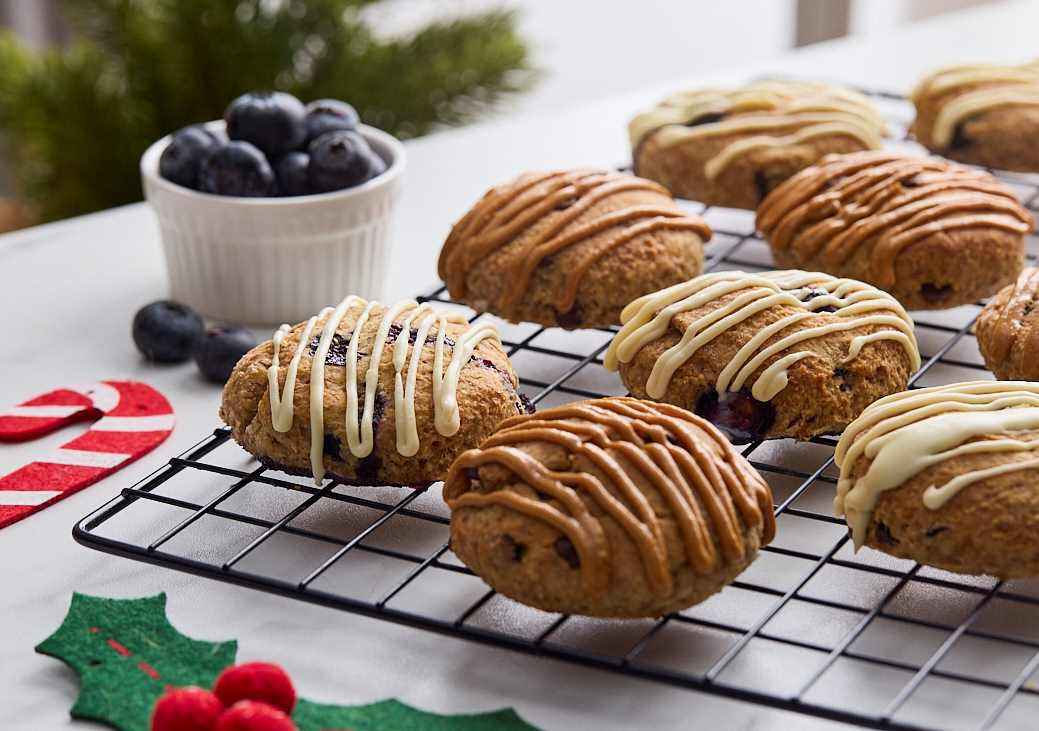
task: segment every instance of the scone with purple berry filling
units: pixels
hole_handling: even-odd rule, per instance
[[[691,409],[724,430],[734,442],[785,437],[801,439],[839,432],[873,401],[904,389],[920,362],[912,321],[895,298],[865,283],[819,273],[790,270],[755,274],[737,271],[710,273],[631,302],[622,313],[623,326],[606,352],[605,367],[618,371],[631,394]]]
[[[239,361],[225,387],[220,415],[232,430],[232,437],[266,466],[293,474],[312,476],[320,483],[326,475],[349,485],[417,485],[441,479],[454,458],[490,435],[502,420],[533,410],[517,390],[518,381],[493,325],[469,323],[462,315],[407,300],[389,306],[352,296],[293,327],[284,324],[270,340],[256,347]]]

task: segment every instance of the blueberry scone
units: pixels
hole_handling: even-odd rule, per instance
[[[680,408],[628,398],[609,398],[578,402],[507,420],[493,436],[456,459],[445,482],[444,496],[451,509],[451,546],[456,555],[498,592],[541,610],[605,617],[654,617],[698,603],[731,582],[773,537],[775,529],[771,492],[763,479],[710,424]]]
[[[707,89],[679,92],[635,117],[628,125],[635,173],[662,183],[677,197],[698,200],[710,205],[754,209],[774,186],[828,154],[879,148],[887,128],[879,113],[863,95],[844,88],[820,83],[789,81],[763,81],[732,89]]]
[[[871,405],[842,435],[834,455],[841,471],[834,509],[846,518],[856,548],[866,545],[892,555],[947,570],[969,574],[986,574],[1005,579],[1039,576],[1039,384],[1019,381],[975,381],[921,389],[893,395]]]
[[[991,64],[954,66],[938,70],[922,80],[911,94],[917,112],[911,131],[919,142],[937,154],[963,162],[1016,171],[1039,171],[1039,148],[1033,142],[1039,134],[1039,60],[1022,65],[1008,66]]]
[[[518,382],[493,325],[470,325],[463,316],[405,300],[389,306],[352,296],[295,327],[283,325],[270,340],[254,348],[238,362],[224,389],[220,415],[232,430],[232,437],[266,466],[293,474],[313,476],[319,484],[326,475],[347,484],[372,485],[417,485],[441,479],[455,456],[479,443],[505,419],[531,410],[517,391]]]
[[[999,379],[1039,381],[1039,268],[1025,268],[1014,284],[1008,285],[994,296],[980,313],[975,324],[975,331],[979,348],[987,366]]]
[[[664,402],[692,410],[718,426],[736,443],[783,437],[802,439],[839,432],[876,399],[904,389],[920,362],[912,323],[902,306],[890,295],[860,281],[794,270],[756,274],[734,271],[712,273],[635,300],[622,313],[623,326],[610,345],[604,360],[606,369],[618,371],[632,395]]]
[[[768,241],[778,265],[816,270],[866,281],[894,295],[907,309],[942,309],[966,304],[993,294],[1018,276],[1024,261],[1024,238],[1035,226],[1031,215],[1018,201],[1013,191],[986,172],[936,159],[882,150],[828,157],[777,187],[757,210],[757,226]]]
[[[487,311],[514,322],[525,321],[571,329],[616,325],[621,308],[632,298],[695,275],[702,270],[703,244],[712,233],[700,217],[684,212],[665,189],[651,181],[602,169],[528,173],[490,190],[452,229],[440,253],[438,270],[452,297],[480,311]]]

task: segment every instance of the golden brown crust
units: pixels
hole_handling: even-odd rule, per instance
[[[1039,268],[1029,268],[1022,271],[1016,282],[1003,288],[981,311],[975,325],[975,331],[979,347],[988,368],[1001,380],[1039,380]]]
[[[942,309],[969,303],[990,295],[1016,277],[1024,261],[1024,235],[1035,226],[1031,216],[1016,200],[1013,191],[986,173],[931,158],[922,158],[886,151],[828,157],[795,176],[772,192],[758,210],[757,223],[780,265],[808,268],[866,281],[891,293],[908,309]]]
[[[674,407],[617,397],[576,403],[507,421],[496,434],[455,462],[445,483],[444,496],[452,510],[452,549],[465,563],[501,593],[544,610],[609,617],[656,616],[687,607],[718,591],[750,563],[760,545],[771,540],[774,530],[771,495],[766,483],[717,431],[701,419]]]
[[[1039,469],[1024,469],[986,478],[970,485],[937,510],[930,510],[924,505],[923,494],[931,486],[942,485],[962,474],[991,467],[1034,459],[1032,452],[985,452],[958,456],[935,464],[880,496],[868,527],[866,545],[898,557],[959,573],[992,575],[1004,579],[1021,578],[1039,575],[1039,492],[1036,488]],[[852,479],[865,475],[872,461],[861,456],[853,468]],[[1028,441],[1039,438],[1039,432],[1016,432],[1013,437]],[[998,438],[1002,435],[989,435],[971,439],[967,443]]]
[[[434,427],[433,371],[434,343],[428,336],[418,365],[415,393],[415,413],[420,450],[408,458],[398,453],[395,417],[393,347],[397,334],[391,333],[380,359],[374,423],[374,447],[371,455],[359,459],[349,452],[346,430],[346,396],[344,356],[361,309],[353,308],[340,323],[325,365],[324,410],[325,445],[323,462],[329,476],[349,484],[374,485],[418,485],[441,479],[454,457],[478,443],[504,419],[527,411],[516,391],[518,380],[497,339],[481,340],[468,362],[461,369],[457,392],[461,426],[453,436],[442,436]],[[319,316],[311,342],[300,362],[293,398],[294,419],[288,432],[278,432],[273,425],[267,372],[272,363],[273,345],[270,340],[258,346],[242,357],[225,386],[219,415],[232,429],[232,437],[265,465],[293,474],[312,476],[310,457],[310,373],[317,336],[329,313]],[[363,404],[363,375],[369,366],[371,349],[386,307],[379,305],[363,328],[358,346],[358,371]],[[279,361],[279,390],[284,387],[289,363],[285,353],[293,354],[306,323],[299,323],[285,336]],[[467,329],[465,324],[448,322],[447,335],[452,341]]]
[[[608,326],[617,323],[621,308],[635,297],[700,273],[703,259],[702,243],[710,237],[710,230],[700,217],[685,213],[664,189],[652,182],[624,174],[598,170],[575,170],[546,173],[528,173],[491,190],[453,227],[440,254],[438,269],[453,298],[515,322],[526,321],[567,328]]]

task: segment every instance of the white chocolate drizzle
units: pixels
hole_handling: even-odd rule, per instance
[[[655,107],[635,117],[629,125],[629,134],[633,150],[651,133],[664,145],[675,145],[711,137],[739,135],[704,165],[707,179],[715,179],[736,159],[755,150],[796,145],[821,137],[842,135],[854,138],[867,149],[878,149],[887,130],[883,118],[866,98],[856,92],[827,84],[787,81],[762,81],[737,89],[709,89],[680,92],[665,99]],[[725,115],[717,121],[688,126],[700,118]]]
[[[866,344],[880,340],[894,340],[903,346],[915,371],[921,364],[911,321],[902,306],[888,294],[857,280],[835,278],[826,274],[790,270],[751,274],[738,271],[707,274],[632,301],[621,313],[622,327],[607,350],[603,365],[609,370],[617,370],[619,363],[629,363],[643,346],[664,336],[676,315],[693,311],[726,296],[733,295],[723,306],[711,309],[687,325],[679,342],[667,349],[656,361],[646,384],[646,393],[653,399],[662,399],[676,370],[691,359],[699,349],[723,333],[770,307],[786,306],[798,309],[759,330],[735,355],[716,380],[717,392],[739,391],[768,360],[777,356],[753,382],[751,393],[759,401],[769,401],[787,386],[789,368],[796,362],[814,355],[813,351],[791,350],[798,344],[836,332],[867,327],[884,328],[852,338],[844,362],[854,359]],[[837,308],[824,324],[782,332],[808,318],[818,318],[823,307]],[[816,295],[804,302],[797,296],[811,293]]]
[[[970,117],[997,107],[1016,106],[1039,106],[1039,60],[1016,66],[1006,66],[987,64],[954,66],[941,69],[922,80],[912,92],[912,100],[918,105],[928,96],[963,90],[942,104],[934,120],[931,132],[931,139],[934,146],[940,148],[948,147],[952,142],[958,125]]]
[[[310,460],[315,483],[320,484],[324,478],[324,395],[326,358],[340,324],[349,311],[359,306],[346,354],[344,368],[346,403],[345,427],[349,451],[357,458],[367,457],[374,449],[374,412],[379,380],[379,369],[390,328],[401,316],[400,331],[393,345],[395,431],[397,451],[403,456],[414,456],[419,448],[415,407],[415,389],[421,354],[432,329],[436,328],[432,380],[435,428],[443,437],[458,433],[461,424],[457,398],[457,387],[462,367],[467,363],[481,341],[488,339],[500,340],[494,325],[483,324],[467,328],[456,338],[446,365],[448,323],[467,324],[462,314],[435,310],[427,304],[404,300],[385,308],[375,301],[368,302],[359,297],[349,295],[335,309],[328,308],[306,322],[286,371],[284,384],[279,392],[280,349],[291,327],[285,323],[274,333],[272,362],[268,369],[272,425],[276,431],[286,432],[291,429],[294,417],[294,396],[299,365],[318,321],[324,319],[320,337],[312,357],[310,379]],[[363,374],[364,402],[359,416],[358,366],[360,334],[371,319],[377,322],[367,368]],[[408,354],[412,326],[417,329],[410,360]]]
[[[856,549],[864,543],[874,509],[883,492],[894,489],[929,467],[961,455],[1006,452],[1039,452],[1039,438],[1020,439],[1020,433],[1039,429],[1039,383],[1020,381],[974,381],[902,392],[880,399],[868,407],[842,434],[835,452],[835,461],[841,468],[834,505],[835,513],[846,517]],[[941,485],[930,485],[923,493],[922,502],[929,510],[938,510],[967,486],[990,477],[1022,470],[1039,468],[1039,456],[966,472]],[[856,462],[862,457],[872,460],[863,475],[852,477]]]

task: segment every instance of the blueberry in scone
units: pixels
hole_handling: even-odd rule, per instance
[[[265,465],[294,474],[313,476],[318,483],[327,475],[350,485],[420,485],[442,478],[454,457],[489,435],[503,419],[530,411],[529,403],[516,392],[518,381],[492,324],[471,325],[460,314],[405,300],[389,306],[352,296],[293,327],[284,324],[270,340],[256,347],[237,363],[224,389],[220,415],[231,428],[233,438]]]
[[[491,189],[452,229],[440,253],[438,271],[453,298],[514,322],[524,321],[570,329],[616,325],[621,308],[633,298],[698,274],[702,270],[703,242],[710,237],[710,230],[700,217],[685,212],[661,186],[649,180],[595,168],[565,171],[526,173],[509,182]]]
[[[1019,203],[1012,189],[985,172],[935,158],[909,155],[888,150],[829,156],[777,187],[757,210],[757,226],[770,245],[777,264],[815,270],[866,281],[894,295],[907,309],[941,309],[963,305],[991,295],[1016,278],[1024,262],[1024,237],[1035,227],[1031,214]]]
[[[760,547],[771,541],[775,530],[771,491],[763,479],[711,424],[681,408],[629,398],[608,398],[578,402],[507,420],[476,449],[465,452],[454,462],[445,481],[444,497],[451,509],[451,546],[456,555],[498,592],[541,610],[605,617],[651,617],[686,608],[719,591],[753,561]]]
[[[942,569],[969,574],[986,574],[1005,579],[1039,576],[1039,413],[1039,384],[1019,381],[975,381],[914,390],[889,396],[868,407],[843,433],[834,456],[841,469],[834,509],[846,518],[856,547],[865,546]]]
[[[628,124],[635,173],[661,183],[677,197],[702,201],[707,204],[752,209],[779,183],[828,154],[879,148],[887,126],[868,98],[851,90],[823,83],[791,81],[763,81],[736,88],[692,90],[676,93],[636,117]]]
[[[1034,143],[1039,131],[1039,60],[1020,65],[977,64],[952,66],[935,71],[920,81],[912,94],[917,114],[911,130],[918,141],[933,152],[958,161],[990,167],[1027,172],[1039,171],[1039,147]]]
[[[888,294],[861,282],[818,273],[793,270],[755,274],[737,271],[711,273],[637,299],[622,311],[623,326],[609,347],[604,360],[605,368],[618,371],[632,395],[681,406],[707,418],[737,443],[781,437],[805,438],[839,432],[874,400],[903,389],[920,362],[912,324],[903,307]]]
[[[975,331],[980,351],[984,358],[987,368],[1002,380],[1022,380],[1039,381],[1039,268],[1025,268],[1015,283],[1008,285],[998,292],[981,311],[975,324]]]

